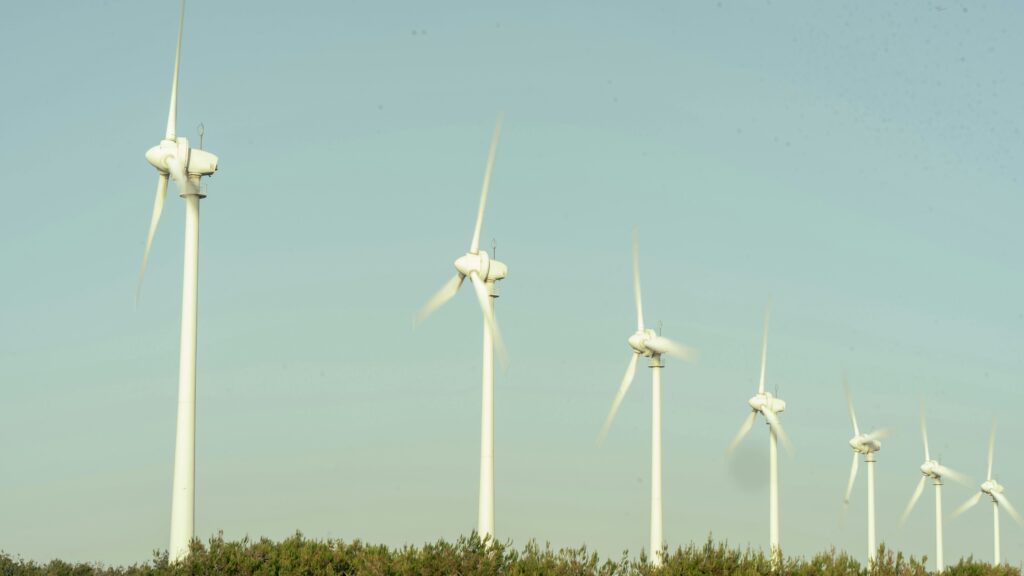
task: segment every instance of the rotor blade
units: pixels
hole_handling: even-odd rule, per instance
[[[503,119],[503,114],[499,113],[494,131],[492,137],[491,143],[486,166],[475,228],[470,250],[470,254],[477,254],[479,250],[479,242],[482,226],[489,187],[495,161],[497,148]]]
[[[695,363],[698,358],[698,354],[696,350],[662,336],[656,336],[647,340],[645,344],[649,349],[661,354],[667,354],[691,363]]]
[[[765,379],[766,359],[767,347],[768,331],[770,316],[770,305],[768,305],[765,311],[762,344],[761,363],[759,383],[758,393],[763,394],[765,390]]]
[[[967,476],[954,470],[940,464],[935,467],[935,471],[943,478],[949,478],[965,486],[969,486],[973,484],[972,480]]]
[[[166,198],[168,182],[168,176],[165,174],[160,174],[158,178],[158,183],[150,225],[145,246],[144,253],[137,288],[135,301],[137,305],[140,298],[148,257]]]
[[[856,418],[851,395],[849,389],[846,378],[844,374],[843,385],[845,394],[848,405],[848,409],[850,417],[854,430],[854,435],[859,437],[860,433]]]
[[[747,418],[743,422],[737,433],[727,449],[727,454],[731,454],[742,440],[750,431],[756,419],[757,412],[751,411]]]
[[[197,194],[198,192],[194,183],[190,181],[186,172],[185,168],[176,156],[170,155],[166,161],[171,177],[180,190],[182,195]]]
[[[883,429],[876,430],[869,433],[865,434],[865,437],[871,440],[878,441],[887,437],[891,436],[893,432],[891,428],[881,428]]]
[[[179,28],[172,85],[172,91],[166,133],[166,140],[176,140],[176,116],[177,94],[182,36],[184,17],[185,1],[181,0]]]
[[[993,461],[996,426],[996,424],[994,420],[990,438],[988,452],[987,480],[991,480],[992,478]]]
[[[634,378],[637,365],[640,355],[634,352],[631,358],[624,376],[599,435],[598,440],[599,445],[603,442],[608,432],[619,407]]]
[[[929,451],[929,447],[927,431],[923,404],[922,403],[921,412],[921,430],[924,444],[925,456],[925,460],[927,461],[931,460]]]
[[[461,286],[465,276],[460,273],[458,273],[442,286],[417,313],[414,322],[414,326],[426,319],[432,312],[444,304],[456,294]]]
[[[966,501],[952,513],[952,517],[956,517],[977,504],[983,496],[983,493],[979,491],[976,494]]]
[[[782,441],[783,445],[788,452],[792,454],[794,450],[791,441],[783,428],[777,414],[766,409],[763,413],[770,427],[778,439]]]
[[[844,504],[848,504],[853,488],[858,468],[858,459],[859,453],[855,452],[854,451],[851,469],[847,489],[844,498]]]
[[[1002,505],[1018,524],[1024,525],[1024,520],[1011,504],[1006,496],[1002,493],[994,492],[993,496],[1001,506]]]
[[[637,320],[638,332],[644,331],[644,322],[642,306],[640,281],[639,262],[639,253],[637,232],[635,226],[633,230],[632,247],[633,281],[635,301],[637,312]]]
[[[899,521],[900,525],[903,525],[923,492],[927,478],[926,476],[922,476],[916,487],[908,504],[902,514]]]
[[[507,365],[507,354],[490,302],[491,298],[484,282],[480,279],[478,274],[474,271],[470,275],[471,280],[485,319],[491,333],[493,344],[499,355],[499,359],[503,365]]]

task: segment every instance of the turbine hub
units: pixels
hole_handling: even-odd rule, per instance
[[[923,475],[932,478],[939,478],[940,476],[937,472],[937,462],[933,460],[928,460],[920,466],[920,470]]]
[[[763,411],[764,407],[767,405],[768,401],[765,394],[760,393],[751,397],[748,401],[748,405],[755,411],[759,412]]]
[[[995,494],[1002,493],[1004,489],[999,483],[992,479],[986,481],[981,484],[980,488],[982,492],[991,496]]]
[[[784,411],[786,407],[786,401],[776,397],[770,393],[765,392],[756,394],[748,400],[748,405],[755,411],[763,413],[766,412],[780,413]]]
[[[849,444],[853,449],[855,451],[866,455],[880,450],[880,441],[868,437],[863,434],[850,439]]]
[[[648,357],[653,357],[656,352],[650,349],[647,345],[648,341],[656,336],[655,330],[648,328],[637,332],[628,338],[628,343],[632,349],[643,356]]]
[[[149,149],[145,154],[146,160],[162,174],[168,174],[170,170],[167,161],[171,157],[177,158],[183,165],[187,174],[201,176],[210,176],[217,170],[218,156],[204,150],[190,148],[186,137],[180,137],[175,140],[163,140],[157,145]]]
[[[179,159],[187,166],[189,157],[189,149],[186,137],[175,140],[163,140],[157,145],[149,149],[145,154],[146,160],[162,174],[168,174],[170,170],[167,163],[167,159],[171,157],[175,157]]]
[[[490,259],[486,251],[481,250],[477,254],[467,253],[456,260],[454,264],[458,272],[463,275],[468,276],[475,271],[484,282],[492,282],[506,278],[508,270],[506,265],[499,261]]]

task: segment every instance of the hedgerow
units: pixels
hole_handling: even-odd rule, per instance
[[[521,551],[512,547],[510,543],[483,541],[475,534],[455,540],[395,548],[355,541],[309,539],[298,533],[278,543],[268,539],[227,541],[220,534],[211,538],[207,544],[194,540],[187,560],[171,564],[166,551],[156,551],[150,561],[125,567],[110,567],[100,564],[76,563],[53,560],[44,564],[15,557],[0,551],[0,576],[210,576],[217,575],[260,576],[543,576],[846,576],[927,576],[926,558],[916,559],[880,546],[876,562],[869,569],[844,552],[832,549],[809,558],[784,558],[775,572],[769,557],[757,550],[735,548],[712,540],[666,552],[663,565],[656,568],[643,551],[637,559],[624,552],[618,560],[603,559],[585,547],[556,549],[530,541]],[[945,569],[944,576],[1022,576],[1020,567],[992,565],[967,558]]]

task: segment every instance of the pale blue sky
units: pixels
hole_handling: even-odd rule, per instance
[[[767,539],[767,448],[759,425],[731,464],[722,455],[756,387],[761,315],[768,297],[775,301],[767,381],[789,403],[782,419],[798,450],[782,462],[782,545],[787,553],[808,554],[834,545],[864,556],[864,476],[844,524],[839,516],[851,451],[839,375],[848,369],[862,426],[895,425],[878,458],[878,537],[914,555],[933,554],[931,489],[902,530],[895,523],[919,476],[918,405],[927,401],[933,450],[951,467],[981,478],[990,419],[1000,417],[995,469],[1011,500],[1024,510],[1024,465],[1012,458],[1024,429],[1014,410],[1024,399],[1024,275],[1020,267],[1024,102],[1020,3],[711,2],[634,4],[338,2],[254,3],[191,1],[186,12],[178,132],[195,139],[199,121],[221,163],[202,207],[196,533],[282,537],[294,532],[399,545],[455,537],[475,527],[478,482],[480,317],[470,293],[457,298],[413,332],[412,314],[446,280],[470,241],[488,140],[498,110],[507,115],[482,238],[511,268],[497,306],[512,362],[496,383],[496,531],[500,539],[588,545],[609,556],[646,547],[648,536],[650,375],[642,369],[603,448],[594,441],[630,355],[626,340],[634,328],[628,236],[638,226],[647,321],[703,352],[699,366],[669,362],[664,377],[665,537],[672,548],[707,535],[762,547]],[[164,134],[178,2],[10,2],[0,20],[0,158],[6,189],[0,236],[0,548],[26,557],[134,563],[167,546],[177,373],[183,210],[172,195],[157,234],[141,305],[132,302],[156,176],[142,154]],[[946,525],[946,557],[991,557],[991,510],[985,505]],[[1011,563],[1024,560],[1024,530],[1003,517],[1003,551]],[[943,496],[950,511],[973,492],[951,483]]]

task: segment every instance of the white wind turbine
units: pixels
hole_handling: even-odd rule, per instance
[[[634,378],[638,360],[642,356],[651,358],[649,366],[652,370],[652,441],[650,555],[655,566],[662,565],[662,549],[664,545],[662,525],[661,420],[661,358],[664,353],[691,362],[696,361],[696,352],[688,347],[661,336],[651,329],[644,326],[640,287],[638,245],[636,234],[634,229],[632,252],[633,262],[633,279],[637,318],[637,332],[628,338],[628,342],[633,351],[628,367],[603,426],[599,438],[599,443],[604,439],[620,405]]]
[[[149,253],[166,197],[169,176],[174,179],[186,204],[185,250],[179,370],[179,390],[173,483],[169,556],[173,562],[187,556],[194,532],[195,480],[195,410],[198,271],[199,200],[204,197],[199,185],[201,177],[212,175],[217,169],[218,158],[209,152],[191,148],[186,138],[176,136],[176,105],[185,1],[182,0],[168,120],[164,139],[146,152],[145,157],[158,171],[158,183],[152,217],[146,242],[136,295],[138,301]]]
[[[505,264],[489,257],[486,250],[480,250],[479,243],[489,186],[495,160],[503,116],[499,114],[492,138],[484,176],[477,218],[469,252],[457,259],[454,264],[457,272],[418,312],[415,320],[417,324],[456,294],[468,275],[470,279],[484,316],[480,480],[478,528],[477,533],[481,539],[494,536],[494,490],[493,365],[493,353],[496,346],[500,356],[504,361],[505,351],[493,310],[494,304],[493,299],[498,297],[494,284],[507,276],[508,270]]]
[[[941,464],[930,457],[928,438],[923,407],[921,413],[921,429],[926,461],[920,467],[921,477],[900,519],[901,525],[905,522],[923,492],[927,480],[931,479],[935,488],[936,530],[936,572],[944,571],[943,550],[942,509],[941,490],[943,477],[947,477],[963,484],[968,482],[965,476]]]
[[[858,470],[858,457],[863,454],[868,470],[867,474],[868,492],[868,554],[869,564],[874,562],[876,552],[875,535],[875,502],[874,475],[875,453],[881,449],[880,440],[890,434],[888,428],[862,434],[858,426],[852,401],[848,386],[844,379],[844,387],[850,416],[854,431],[854,437],[850,439],[849,444],[854,451],[851,470],[847,488],[844,498],[844,507],[848,505]]]
[[[1024,521],[1004,494],[1004,487],[995,480],[992,475],[996,423],[993,423],[989,444],[986,481],[981,484],[979,492],[954,511],[953,517],[958,516],[970,508],[976,505],[985,494],[992,499],[993,507],[994,549],[994,565],[1001,564],[1000,545],[999,509],[1001,505],[1018,524],[1024,525]]]
[[[769,428],[770,482],[770,499],[769,503],[770,525],[770,552],[773,564],[777,564],[780,558],[779,529],[778,480],[778,440],[781,439],[788,449],[792,450],[791,443],[778,418],[778,414],[785,410],[786,402],[765,390],[765,375],[768,329],[771,309],[766,308],[764,322],[761,357],[761,365],[758,392],[748,400],[751,411],[732,441],[727,452],[731,453],[751,429],[758,413],[764,417]]]

